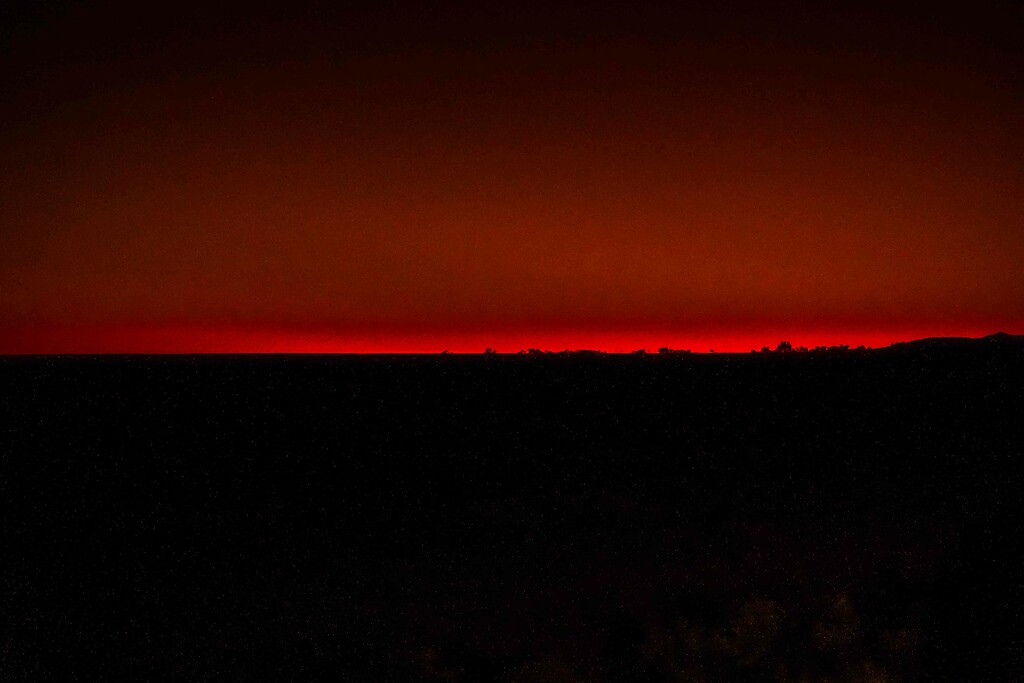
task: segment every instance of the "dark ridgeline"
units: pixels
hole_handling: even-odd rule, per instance
[[[341,680],[570,681],[827,681],[1010,680],[1021,671],[1021,421],[1024,414],[1024,346],[1017,337],[968,341],[932,340],[872,351],[712,354],[400,356],[15,357],[0,359],[3,632],[0,668],[4,680],[47,678],[71,667],[83,678],[337,677]]]

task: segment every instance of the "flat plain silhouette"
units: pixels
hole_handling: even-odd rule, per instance
[[[408,356],[11,357],[0,359],[4,617],[4,678],[42,677],[71,667],[84,677],[201,678],[228,671],[239,675],[336,676],[343,680],[572,681],[1004,680],[1019,665],[1021,417],[1024,413],[1024,348],[1019,337],[996,335],[980,340],[927,340],[880,349],[734,354],[503,354]]]

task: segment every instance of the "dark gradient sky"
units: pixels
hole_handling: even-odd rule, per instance
[[[742,351],[776,342],[878,344],[924,335],[1024,332],[1024,14],[1021,3],[962,3],[960,10],[900,10],[861,3],[711,3],[699,10],[679,4],[583,4],[556,10],[543,3],[344,3],[216,6],[12,2],[0,9],[0,352],[183,351],[413,351],[591,347],[612,350],[662,346]]]

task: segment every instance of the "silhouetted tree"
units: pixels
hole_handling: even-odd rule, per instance
[[[605,355],[605,351],[588,349],[568,350],[568,349],[557,353],[557,355],[565,357],[578,357],[595,358]]]
[[[777,346],[775,350],[776,353],[788,353],[794,351],[792,344],[788,341],[781,341]]]

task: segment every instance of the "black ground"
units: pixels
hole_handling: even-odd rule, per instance
[[[789,354],[657,356],[384,356],[13,357],[0,360],[0,486],[3,601],[0,678],[42,680],[72,670],[82,679],[331,678],[343,680],[749,681],[1022,680],[1021,500],[1024,403],[1024,348],[1016,338],[972,342],[938,341],[882,350]]]

